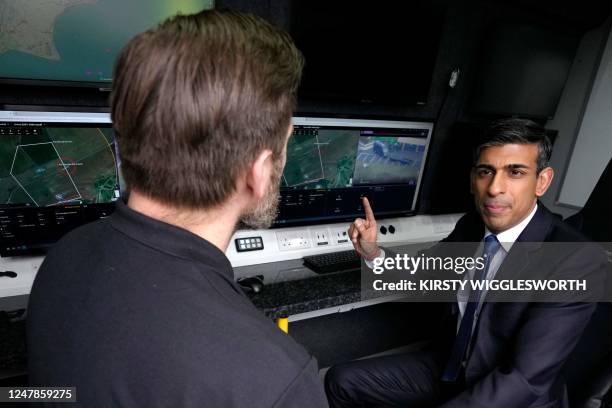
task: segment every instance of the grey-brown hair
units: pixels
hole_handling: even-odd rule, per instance
[[[178,15],[133,38],[121,52],[116,63],[111,101],[111,113],[122,162],[122,169],[128,186],[164,203],[187,208],[208,208],[224,202],[234,190],[238,175],[265,149],[271,149],[277,159],[283,155],[303,65],[303,58],[287,33],[254,15],[232,11],[207,10],[194,15]]]

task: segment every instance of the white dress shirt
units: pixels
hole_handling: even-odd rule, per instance
[[[516,225],[504,231],[497,234],[497,238],[501,245],[499,249],[491,260],[485,279],[488,280],[494,279],[497,272],[514,243],[532,219],[538,209],[537,202],[529,215]],[[469,285],[466,285],[466,291],[459,290],[457,294],[457,300],[459,308],[459,324],[466,307],[470,292]],[[474,256],[477,257],[482,256],[484,248],[484,239],[489,235],[494,234],[485,227],[485,233],[481,242]],[[486,290],[482,290],[479,305],[475,313],[474,325],[478,318],[483,301],[486,295]],[[474,279],[475,268],[465,272],[464,279]]]

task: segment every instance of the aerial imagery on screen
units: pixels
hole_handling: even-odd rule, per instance
[[[39,207],[62,204],[75,203],[84,204],[113,202],[119,197],[119,178],[111,129],[94,127],[86,128],[37,127],[25,129],[0,128],[0,204],[11,205],[30,205]]]
[[[339,188],[352,186],[352,180],[359,137],[359,131],[344,129],[324,130],[296,129],[288,144],[286,164],[281,182],[281,187],[290,187],[304,189]]]
[[[212,8],[215,0],[132,0],[128,1],[118,0],[0,0],[0,78],[90,82],[111,82],[114,61],[120,50],[131,37],[154,26],[168,17],[179,13],[186,14]]]
[[[401,184],[416,185],[425,151],[425,139],[408,137],[383,136],[384,132],[379,132],[382,136],[365,136],[360,130],[350,129],[303,129],[297,128],[288,143],[286,164],[281,182],[281,187],[296,189],[330,189],[347,188],[362,185],[385,184]]]
[[[395,137],[376,136],[372,137],[364,137],[360,139],[354,177],[354,184],[400,183],[416,184],[421,167],[425,146],[422,140],[406,137]]]

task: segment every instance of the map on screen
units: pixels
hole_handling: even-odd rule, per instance
[[[178,13],[186,14],[213,8],[214,0],[21,0],[0,0],[0,78],[92,82],[111,82],[114,61],[120,50],[131,37],[154,26],[165,19]]]
[[[287,149],[287,160],[281,183],[281,187],[287,187],[303,189],[340,188],[351,187],[359,138],[359,131],[347,129],[320,130],[296,129],[289,141]]]
[[[117,170],[116,156],[111,129],[94,127],[83,128],[57,127],[22,128],[0,128],[0,205],[25,204],[40,207],[53,205],[74,203],[83,204],[113,202],[119,197],[119,176]]]
[[[364,136],[359,129],[326,129],[294,128],[294,132],[288,143],[286,163],[281,181],[281,187],[304,190],[349,188],[360,185],[385,184],[401,184],[416,185],[425,152],[426,140],[422,138],[387,136]],[[379,131],[378,134],[384,135],[384,131]]]

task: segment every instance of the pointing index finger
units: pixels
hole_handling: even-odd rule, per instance
[[[366,219],[369,222],[375,222],[375,219],[374,214],[370,205],[368,198],[364,196],[363,198],[362,196],[362,203],[364,208]]]

